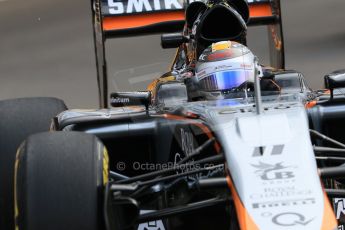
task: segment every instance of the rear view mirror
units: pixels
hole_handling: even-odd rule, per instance
[[[338,70],[333,72],[329,74],[324,77],[325,88],[330,89],[331,93],[331,100],[333,97],[333,90],[339,88],[345,88],[345,69],[341,70]]]
[[[182,35],[182,33],[171,33],[169,34],[163,34],[161,37],[161,45],[163,49],[173,48],[177,48],[182,44],[186,42],[188,42],[188,38]]]

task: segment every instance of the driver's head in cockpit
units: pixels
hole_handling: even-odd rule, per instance
[[[196,64],[195,71],[195,80],[198,84],[199,95],[203,98],[207,100],[221,99],[225,98],[242,97],[244,93],[249,92],[253,90],[253,86],[255,73],[255,69],[259,67],[259,74],[262,73],[261,67],[256,63],[254,54],[245,46],[237,42],[225,41],[214,43],[203,51]]]

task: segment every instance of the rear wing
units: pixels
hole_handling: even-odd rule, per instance
[[[133,36],[182,31],[185,23],[185,9],[193,0],[91,0],[92,8],[93,25],[96,60],[100,105],[102,109],[108,107],[108,89],[105,44],[106,40],[112,38]],[[284,54],[284,45],[282,25],[280,0],[248,0],[250,15],[248,26],[253,26],[264,25],[268,26],[269,42],[271,66],[279,69],[283,69],[285,65]]]

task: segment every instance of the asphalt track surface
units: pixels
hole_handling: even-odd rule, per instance
[[[70,108],[94,108],[98,107],[95,63],[92,39],[92,30],[89,0],[0,0],[0,99],[31,96],[52,96],[64,99]],[[322,87],[324,75],[334,70],[345,68],[345,12],[345,0],[282,0],[287,68],[299,70],[304,73],[310,84],[315,89]],[[131,90],[144,89],[146,84],[153,78],[157,77],[166,70],[174,54],[174,50],[161,50],[159,35],[148,37],[137,37],[125,39],[118,39],[107,42],[107,52],[111,90]],[[263,63],[267,62],[265,51],[267,47],[267,42],[264,38],[267,32],[262,28],[249,30],[249,46],[261,59]]]

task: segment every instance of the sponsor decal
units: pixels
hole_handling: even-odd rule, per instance
[[[184,1],[182,0],[126,0],[128,1],[122,0],[106,0],[104,14],[117,15],[140,13],[156,11],[160,11],[179,10],[184,9]]]
[[[216,71],[224,70],[228,70],[234,67],[231,65],[219,65],[221,66],[217,66],[213,69]]]
[[[284,145],[275,145],[270,149],[269,150],[268,146],[263,146],[255,147],[253,153],[252,157],[258,157],[266,155],[281,155],[283,151],[284,147]]]
[[[336,217],[336,218],[338,221],[338,230],[345,230],[345,198],[334,198],[333,200],[334,210]]]
[[[183,151],[186,155],[187,156],[191,154],[194,150],[194,140],[193,135],[192,133],[187,131],[183,129],[181,129],[181,147]]]
[[[145,223],[143,223],[139,225],[137,230],[165,230],[165,228],[162,220],[154,220],[156,221],[152,221]],[[140,214],[143,214],[152,212],[155,210],[144,210],[140,211]]]
[[[201,178],[208,178],[212,175],[218,172],[223,172],[224,170],[223,166],[215,167],[217,165],[211,164],[213,163],[207,164],[190,164],[194,161],[193,159],[189,159],[186,163],[178,166],[179,171],[176,171],[177,175],[180,171],[182,173],[200,169],[205,168],[213,167],[215,169],[209,169],[211,170],[206,172],[202,172],[195,174],[189,175],[184,178],[186,178],[192,181],[196,181]],[[174,158],[174,166],[178,165],[181,161],[192,154],[196,148],[195,145],[196,143],[192,132],[188,129],[179,128],[180,134],[180,141],[182,153],[177,152],[175,153]]]
[[[336,220],[337,218],[338,220],[342,217],[344,216],[345,212],[345,199],[343,198],[335,198],[334,201],[334,208],[336,216]]]
[[[142,224],[139,225],[138,230],[165,230],[163,223],[161,220],[157,220],[159,221],[153,221]]]
[[[176,153],[174,157],[174,165],[176,165],[186,157],[188,157],[194,150],[194,139],[193,134],[189,131],[182,128],[180,129],[181,147],[182,153]],[[195,181],[203,174],[196,174],[194,175],[190,175],[185,178]],[[189,167],[180,168],[181,171],[184,172],[188,172],[195,169],[194,166],[191,166],[191,168]],[[191,159],[190,162],[192,161]]]
[[[199,60],[205,61],[207,57],[207,55],[203,54],[201,54],[199,58]]]
[[[292,167],[288,166],[284,166],[282,161],[281,163],[272,164],[264,163],[260,161],[259,164],[250,164],[254,167],[258,169],[254,172],[264,181],[270,181],[287,179],[291,179],[295,177],[294,173],[292,171],[288,171],[287,169]]]
[[[138,226],[138,230],[165,230],[162,220],[157,220],[159,221],[153,221],[141,224]]]
[[[307,218],[303,215],[299,213],[291,212],[284,212],[286,213],[281,213],[276,215],[272,218],[272,222],[277,225],[286,227],[290,227],[300,225],[305,226],[307,225],[315,219],[313,218]]]
[[[186,5],[196,1],[201,1],[199,0],[102,0],[102,10],[104,15],[117,15],[132,14],[150,12],[169,11],[184,10]],[[262,3],[269,2],[269,0],[248,0],[248,4],[255,3]]]
[[[113,104],[117,103],[120,103],[125,104],[130,102],[130,99],[129,98],[125,98],[118,97],[114,98],[111,98],[111,103],[115,103]]]
[[[293,206],[297,206],[306,205],[315,204],[315,199],[313,198],[308,198],[306,199],[302,199],[286,200],[269,202],[253,203],[252,205],[254,209],[260,209],[281,207]]]
[[[205,70],[200,72],[199,71],[198,76],[200,76],[201,77],[206,74],[206,71]]]
[[[207,60],[209,61],[213,61],[222,60],[227,58],[231,58],[232,56],[232,51],[230,50],[223,50],[225,51],[210,54],[209,56],[208,54]]]
[[[285,187],[269,187],[264,189],[263,192],[259,192],[251,194],[250,197],[251,199],[256,200],[262,199],[283,198],[287,198],[291,197],[295,198],[308,196],[312,194],[312,191],[310,190],[304,190],[298,189],[294,186],[287,186]]]

